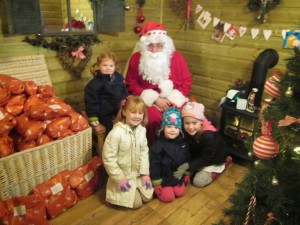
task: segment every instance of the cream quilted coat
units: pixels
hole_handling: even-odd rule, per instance
[[[141,175],[149,175],[149,149],[147,145],[146,133],[146,129],[141,125],[138,126],[133,130],[127,125],[120,122],[116,124],[106,138],[103,150],[103,160],[105,168],[109,176],[106,189],[106,201],[112,204],[118,205],[131,208],[133,207],[135,193],[138,189],[147,199],[151,199],[153,194],[153,189],[147,190],[142,181]],[[124,177],[126,177],[132,188],[126,192],[119,191],[118,184]]]

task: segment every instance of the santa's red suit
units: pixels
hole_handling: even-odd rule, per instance
[[[147,136],[150,147],[156,139],[158,131],[161,125],[162,117],[162,113],[154,104],[155,100],[159,97],[162,88],[157,84],[152,84],[148,81],[143,79],[143,76],[140,74],[138,69],[140,61],[141,53],[137,51],[131,58],[129,64],[127,74],[125,79],[128,91],[132,95],[136,95],[141,96],[146,103],[148,107],[148,113]],[[168,79],[173,82],[173,93],[168,96],[169,101],[174,105],[178,107],[182,106],[186,100],[188,96],[192,86],[192,81],[189,69],[184,58],[180,52],[174,51],[171,57],[170,68],[170,74]]]

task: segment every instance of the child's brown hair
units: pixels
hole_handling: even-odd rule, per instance
[[[90,69],[90,72],[94,75],[95,75],[95,71],[99,69],[98,67],[101,63],[102,62],[105,60],[109,59],[113,61],[115,65],[117,71],[118,67],[118,60],[116,56],[113,52],[104,52],[106,53],[101,53],[97,58],[97,62],[92,65]]]
[[[141,124],[145,127],[148,121],[147,111],[147,107],[146,105],[140,96],[135,96],[131,95],[126,98],[127,99],[122,100],[120,109],[114,123],[120,122],[125,123],[126,119],[124,115],[124,113],[125,111],[136,112],[144,113],[144,117],[142,122]]]

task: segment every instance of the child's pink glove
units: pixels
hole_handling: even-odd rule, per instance
[[[121,182],[118,183],[118,186],[120,190],[124,192],[129,190],[131,187],[131,186],[126,178],[124,177]]]
[[[184,184],[186,185],[190,183],[190,176],[188,175],[184,175]]]
[[[162,186],[160,185],[156,185],[158,186],[154,186],[154,191],[157,196],[159,196],[162,192]]]
[[[152,187],[152,185],[150,177],[147,175],[143,175],[142,178],[142,180],[145,187],[146,185],[146,189],[151,189]]]

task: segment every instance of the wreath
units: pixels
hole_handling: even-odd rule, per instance
[[[33,46],[46,48],[57,52],[57,57],[60,61],[65,69],[69,71],[73,75],[77,78],[80,78],[83,71],[91,58],[92,54],[92,50],[90,46],[94,44],[100,43],[100,40],[95,35],[73,36],[54,37],[49,42],[42,34],[37,34],[32,38],[26,36],[23,41],[28,43]]]
[[[178,16],[185,21],[183,25],[184,29],[188,29],[189,28],[194,29],[195,27],[195,23],[193,17],[193,16],[191,13],[191,8],[190,10],[191,5],[191,1],[183,0],[169,0],[169,5],[172,11],[178,15],[176,16]]]

